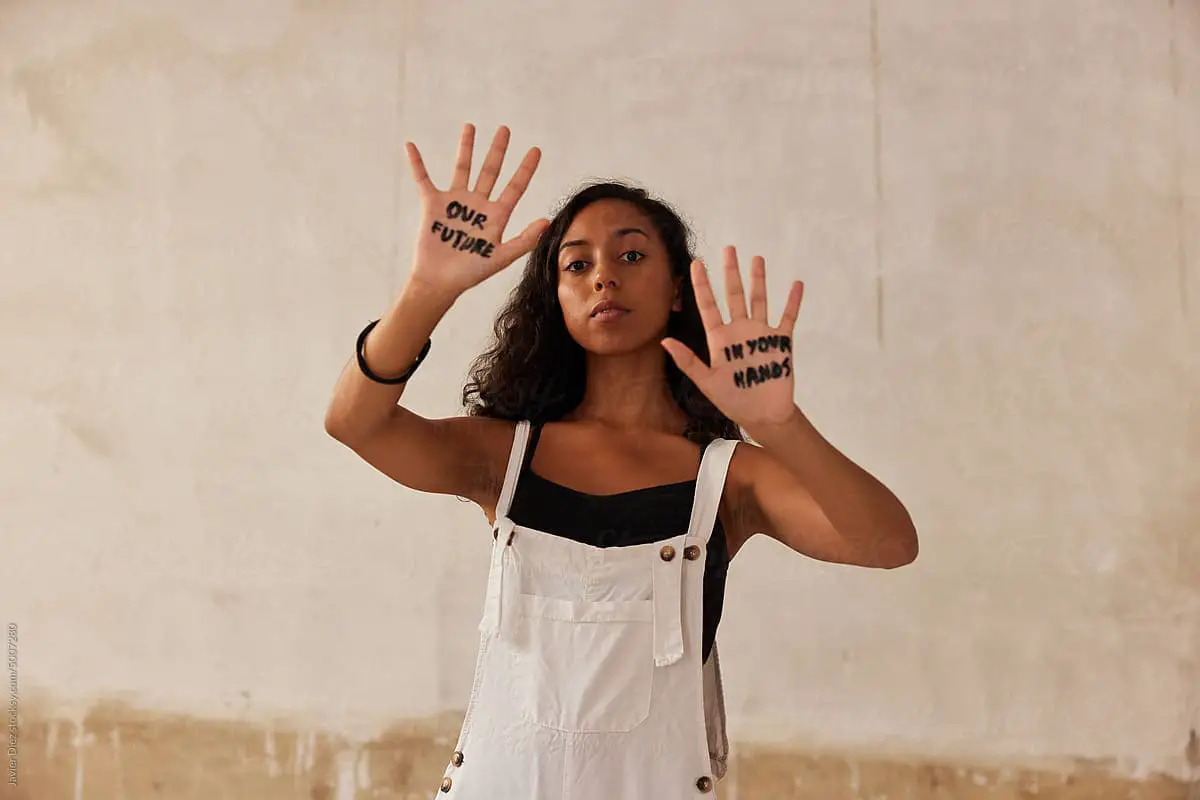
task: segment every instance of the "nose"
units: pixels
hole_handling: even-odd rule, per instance
[[[615,283],[613,267],[604,259],[598,260],[595,268],[594,277],[596,288],[601,289],[606,285],[612,285]]]

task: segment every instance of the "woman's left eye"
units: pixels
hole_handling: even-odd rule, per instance
[[[638,251],[628,251],[622,255],[622,259],[626,256],[633,255],[638,257],[637,260],[640,260],[645,257],[644,254]]]

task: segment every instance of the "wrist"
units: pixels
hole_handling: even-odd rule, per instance
[[[410,276],[403,287],[401,294],[402,297],[411,299],[442,308],[446,310],[453,306],[462,292],[452,288],[436,285],[415,276]]]

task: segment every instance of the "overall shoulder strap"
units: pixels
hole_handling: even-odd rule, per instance
[[[716,521],[721,498],[725,487],[729,464],[738,441],[727,439],[715,439],[706,446],[700,467],[689,527],[689,535],[700,538],[706,543],[711,535]]]
[[[529,420],[521,420],[517,423],[501,493],[497,503],[495,518],[497,522],[506,517],[509,511],[519,475],[524,462],[524,456],[528,441],[531,426]]]

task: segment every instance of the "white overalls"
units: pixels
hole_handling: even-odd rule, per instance
[[[465,800],[678,800],[713,796],[716,780],[724,775],[728,747],[720,676],[715,644],[707,665],[702,664],[703,580],[706,551],[736,440],[716,439],[707,446],[702,457],[688,531],[666,540],[634,546],[600,548],[515,524],[507,517],[531,428],[523,420],[517,427],[493,528],[494,541],[473,687],[458,741],[436,796]]]

